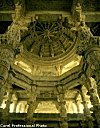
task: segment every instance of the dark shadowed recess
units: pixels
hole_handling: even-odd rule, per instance
[[[8,27],[12,22],[13,21],[0,21],[0,34],[4,34],[6,31]]]

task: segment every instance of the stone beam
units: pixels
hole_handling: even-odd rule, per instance
[[[83,15],[85,15],[85,22],[100,22],[100,12],[89,12],[85,11],[87,12],[83,12]],[[12,21],[11,15],[16,13],[14,12],[16,11],[0,11],[0,21]],[[67,13],[63,12],[58,12],[60,11],[57,12],[56,10],[55,14],[58,13],[56,14],[60,13],[58,14],[62,13],[62,17],[70,17],[71,15],[71,13],[65,12]],[[25,17],[26,21],[28,19],[31,19],[31,16],[32,14],[31,15],[30,12],[27,12],[27,15]],[[33,13],[35,12],[32,12]],[[37,15],[37,12],[36,13]],[[34,16],[35,18],[35,15]],[[7,19],[7,17],[8,17],[8,18]],[[31,21],[32,20],[30,20],[30,21]],[[29,18],[29,17],[30,17],[30,18]]]
[[[100,12],[84,12],[85,18],[85,22],[100,22]]]
[[[13,76],[13,81],[15,85],[17,85],[22,88],[27,90],[31,88],[31,86],[23,81],[15,78]]]
[[[77,67],[74,69],[70,70],[70,72],[65,73],[65,74],[58,77],[57,76],[53,77],[55,76],[51,77],[42,77],[44,76],[40,77],[32,76],[30,78],[29,74],[27,77],[27,74],[22,74],[24,73],[20,71],[22,70],[18,70],[18,67],[17,69],[15,65],[13,68],[15,72],[16,75],[13,78],[14,83],[15,83],[21,87],[25,88],[23,89],[28,89],[32,86],[30,86],[33,80],[34,81],[36,82],[34,84],[38,85],[40,87],[48,87],[46,86],[51,87],[55,87],[56,83],[57,85],[58,80],[59,82],[64,84],[65,88],[72,88],[78,85],[79,80],[80,82],[79,76],[81,68]]]

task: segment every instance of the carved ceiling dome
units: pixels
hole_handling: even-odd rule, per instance
[[[49,21],[37,20],[33,22],[30,23],[28,34],[23,38],[24,40],[24,45],[27,52],[28,53],[33,57],[39,57],[39,59],[45,61],[56,60],[65,56],[67,56],[67,52],[69,55],[71,51],[74,47],[75,45],[75,36],[73,39],[71,36],[70,29],[66,27],[63,26],[63,23],[61,19],[56,20],[58,21]]]

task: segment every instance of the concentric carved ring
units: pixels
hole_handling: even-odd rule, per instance
[[[35,25],[35,34],[36,34],[39,41],[41,41],[41,43],[48,43],[52,42],[53,44],[53,41],[57,40],[59,38],[60,34],[60,31],[61,27],[60,29],[60,24],[56,22],[51,23],[53,22],[51,22],[47,23],[49,22],[37,22]]]
[[[41,57],[37,60],[41,61],[45,61],[45,62],[49,61],[58,60],[62,58],[63,60],[68,57],[71,52],[75,45],[75,42],[71,37],[70,29],[69,28],[65,28],[62,24],[63,24],[62,21],[41,21],[35,20],[37,21],[33,22],[32,23],[29,27],[29,31],[27,36],[25,37],[26,39],[25,46],[31,57],[34,58]]]

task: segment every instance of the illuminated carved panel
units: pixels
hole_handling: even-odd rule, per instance
[[[38,105],[37,110],[36,108],[35,113],[59,113],[57,109],[56,108],[55,104],[51,101],[41,101]]]

